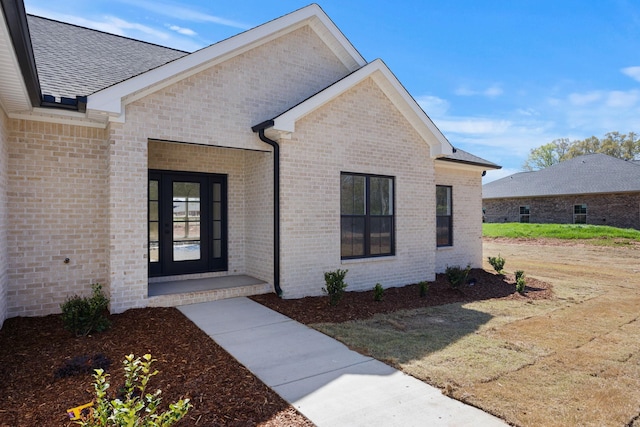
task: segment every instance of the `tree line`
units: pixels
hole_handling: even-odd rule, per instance
[[[539,170],[566,160],[586,154],[600,153],[626,160],[634,160],[640,158],[640,141],[637,133],[633,132],[626,134],[622,134],[616,131],[605,134],[604,138],[600,139],[594,136],[581,140],[577,140],[571,141],[567,138],[560,138],[536,148],[532,149],[527,159],[523,165],[523,169],[527,171]]]

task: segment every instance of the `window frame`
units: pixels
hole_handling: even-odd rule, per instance
[[[588,208],[586,203],[582,203],[584,204],[574,204],[573,207],[573,223],[576,224],[587,224],[587,222]],[[578,217],[584,217],[584,221],[576,222]],[[580,210],[580,212],[577,211]],[[584,212],[581,211],[584,210]]]
[[[395,237],[396,233],[395,226],[395,176],[360,173],[341,171],[340,177],[340,255],[342,260],[373,258],[395,256]],[[363,177],[365,181],[364,208],[364,214],[343,214],[342,197],[342,180],[343,176]],[[343,238],[342,234],[343,228],[343,220],[347,218],[364,218],[363,247],[363,254],[353,255],[344,255],[342,248],[343,242]],[[370,184],[371,178],[380,178],[390,180],[391,187],[390,201],[391,207],[389,215],[375,215],[371,214],[371,186]],[[390,251],[383,253],[372,253],[371,243],[372,239],[371,226],[372,218],[390,218]]]
[[[452,247],[454,243],[453,238],[453,186],[449,185],[436,185],[436,247],[439,248],[448,247]],[[438,215],[438,211],[437,198],[438,188],[448,188],[448,207],[449,215]],[[439,221],[444,218],[448,219],[447,220],[448,233],[447,244],[440,244],[439,242],[438,227]]]
[[[530,223],[530,205],[521,205],[523,206],[519,206],[519,217],[520,223]],[[526,217],[526,221],[522,220]],[[527,212],[522,212],[525,211]]]

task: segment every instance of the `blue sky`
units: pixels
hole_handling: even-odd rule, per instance
[[[488,173],[485,182],[519,171],[530,150],[558,138],[582,139],[593,135],[601,137],[608,131],[640,132],[640,3],[636,0],[432,0],[396,1],[326,0],[317,2],[367,60],[382,58],[454,146],[464,149],[503,166],[502,170]],[[30,13],[184,50],[193,51],[305,6],[309,1],[285,0],[190,1],[152,0],[25,0],[26,10]]]

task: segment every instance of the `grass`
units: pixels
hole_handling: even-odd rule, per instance
[[[376,316],[370,319],[343,323],[313,325],[318,329],[373,357],[391,364],[413,376],[442,389],[444,393],[494,414],[516,426],[554,426],[577,425],[591,426],[618,425],[640,426],[640,350],[637,344],[640,339],[640,290],[637,286],[638,256],[635,247],[618,247],[578,246],[554,243],[529,245],[525,242],[491,241],[484,244],[485,253],[502,253],[508,263],[526,271],[527,275],[553,283],[556,297],[548,300],[488,300],[402,311]],[[595,228],[602,231],[602,227],[525,225],[531,229],[566,229],[559,235],[568,236],[571,228]],[[508,228],[513,224],[494,224]],[[610,234],[601,238],[614,239]]]
[[[523,238],[533,239],[544,238],[550,238],[568,240],[584,240],[597,245],[613,245],[628,244],[631,242],[640,242],[640,231],[633,229],[624,229],[607,226],[569,224],[544,224],[522,223],[483,223],[483,236],[488,237]]]

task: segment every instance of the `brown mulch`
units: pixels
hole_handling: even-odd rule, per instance
[[[451,287],[444,274],[437,274],[435,282],[430,282],[426,296],[421,299],[418,283],[403,287],[385,289],[382,301],[376,302],[373,298],[373,290],[362,292],[346,292],[344,297],[336,306],[330,307],[326,296],[308,297],[292,300],[279,299],[275,294],[255,295],[251,299],[302,323],[308,324],[328,322],[337,323],[351,320],[366,319],[378,313],[388,313],[403,309],[409,309],[453,303],[499,298],[524,300],[549,299],[552,295],[551,286],[534,278],[526,277],[527,283],[524,296],[515,291],[515,278],[511,275],[502,276],[480,269],[472,269],[469,279],[475,279],[475,285],[463,285],[458,290]]]
[[[309,426],[313,425],[220,347],[175,308],[148,308],[130,310],[122,314],[109,316],[113,326],[106,331],[87,337],[75,337],[63,329],[61,317],[57,315],[35,318],[12,318],[5,321],[0,333],[0,426],[54,426],[74,425],[65,413],[67,409],[89,402],[94,398],[91,373],[81,373],[70,377],[56,378],[55,372],[74,357],[104,355],[110,360],[111,390],[117,390],[123,383],[122,359],[128,354],[140,356],[149,353],[158,360],[153,366],[161,372],[150,381],[151,390],[161,389],[164,405],[188,396],[194,406],[177,426]],[[528,277],[526,295],[516,294],[513,276],[504,277],[481,270],[473,270],[471,276],[477,281],[473,286],[465,285],[459,290],[451,289],[443,275],[438,275],[437,280],[430,283],[426,297],[420,298],[418,285],[386,289],[381,303],[373,301],[373,292],[347,292],[343,300],[335,307],[329,307],[327,297],[310,297],[297,300],[280,300],[272,293],[251,298],[303,323],[334,322],[366,318],[378,313],[450,303],[497,298],[519,299],[523,301],[553,297],[550,285]]]

